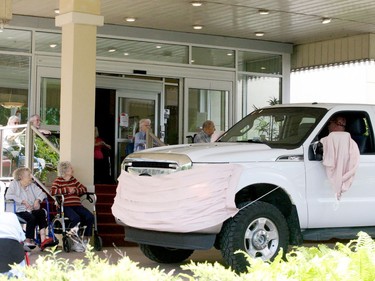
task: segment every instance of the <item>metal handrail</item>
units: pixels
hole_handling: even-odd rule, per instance
[[[24,146],[25,150],[25,166],[29,168],[33,173],[34,169],[33,170],[34,160],[34,133],[38,135],[52,150],[58,154],[60,154],[59,149],[54,146],[38,129],[29,122],[26,124],[0,127],[0,180],[5,182],[13,180],[11,176],[3,177],[3,160],[5,160],[3,154],[3,131],[9,129],[20,128],[24,128],[25,132],[25,142]],[[49,189],[33,174],[33,178],[36,183],[50,196]]]

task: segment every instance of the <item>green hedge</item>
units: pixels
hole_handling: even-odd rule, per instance
[[[82,260],[69,261],[58,257],[58,251],[52,251],[49,255],[39,257],[35,264],[21,269],[24,274],[23,280],[101,280],[132,280],[136,281],[155,280],[195,280],[206,281],[245,280],[258,281],[275,280],[279,281],[288,280],[333,280],[342,281],[351,280],[356,281],[361,280],[366,281],[375,280],[375,243],[366,233],[360,232],[357,239],[351,241],[345,245],[337,242],[334,249],[321,245],[314,247],[300,247],[294,248],[286,254],[286,259],[282,260],[282,252],[277,256],[273,262],[264,262],[259,259],[248,258],[251,265],[245,273],[238,274],[218,263],[197,263],[191,262],[180,267],[186,272],[174,276],[173,271],[167,273],[157,268],[143,268],[124,255],[116,264],[110,264],[107,259],[101,259],[91,251],[86,252],[87,263]],[[4,276],[0,280],[7,280]]]

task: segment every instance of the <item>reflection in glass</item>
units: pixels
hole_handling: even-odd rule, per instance
[[[17,52],[21,52],[30,53],[31,51],[31,31],[16,30],[10,29],[3,29],[3,32],[0,32],[0,50],[2,51]]]
[[[282,79],[278,77],[268,77],[248,75],[239,75],[237,88],[239,92],[239,95],[242,95],[242,116],[247,115],[255,109],[270,105],[275,104],[281,103],[281,83]]]
[[[59,33],[40,32],[36,32],[35,35],[35,47],[36,51],[40,52],[44,52],[61,53],[61,49],[62,35]]]
[[[50,78],[42,77],[41,88],[40,94],[41,92],[40,103],[40,112],[41,120],[43,120],[46,125],[60,125],[60,79],[56,78]]]
[[[229,92],[227,91],[214,90],[200,89],[190,88],[189,92],[188,111],[189,109],[188,118],[188,131],[192,132],[196,132],[200,130],[202,125],[205,120],[211,120],[215,123],[216,131],[223,131],[227,129],[228,125],[228,100]]]
[[[195,65],[201,65],[221,67],[231,68],[235,68],[235,51],[226,49],[209,48],[203,47],[192,47],[192,59],[191,63]]]
[[[278,107],[272,107],[265,109],[259,109],[248,115],[231,128],[220,138],[219,142],[234,142],[257,143],[262,143],[274,148],[295,148],[300,146],[310,133],[324,116],[327,110],[324,108]]]
[[[0,54],[0,105],[0,124],[6,126],[9,116],[17,114],[21,117],[21,123],[26,122],[28,114],[28,96],[29,88],[30,66],[30,59],[28,56]]]
[[[122,39],[112,39],[97,37],[97,57],[105,57],[127,59],[147,61],[151,61],[175,63],[188,63],[188,46],[169,44],[150,42],[128,40]]]
[[[255,52],[243,51],[238,51],[238,70],[241,71],[257,73],[264,73],[282,75],[282,56],[280,55],[271,54]]]

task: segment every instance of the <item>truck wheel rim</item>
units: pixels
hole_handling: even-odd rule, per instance
[[[245,234],[244,238],[244,242],[245,248],[247,253],[253,257],[258,257],[264,260],[268,260],[272,258],[276,252],[278,248],[279,242],[279,237],[277,228],[275,224],[270,220],[266,218],[258,218],[251,222],[247,228]]]

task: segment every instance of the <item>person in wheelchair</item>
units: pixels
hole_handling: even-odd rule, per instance
[[[15,203],[15,209],[16,215],[26,221],[26,236],[25,245],[31,248],[35,248],[35,242],[33,241],[35,236],[35,229],[37,225],[39,227],[40,243],[41,241],[40,248],[43,251],[45,247],[53,242],[53,239],[46,235],[47,222],[45,210],[41,208],[41,203],[47,196],[32,180],[31,172],[30,168],[23,167],[16,169],[13,173],[13,180],[10,184],[5,196],[6,200],[13,200]]]
[[[64,211],[65,215],[69,218],[70,222],[70,228],[74,228],[76,226],[80,223],[80,226],[86,226],[83,236],[84,236],[84,243],[88,243],[89,239],[92,235],[93,226],[94,222],[94,215],[87,209],[81,204],[80,196],[87,193],[87,188],[83,185],[73,176],[74,172],[72,165],[69,161],[64,161],[59,163],[58,167],[58,171],[60,176],[55,179],[52,185],[51,190],[51,196],[64,195]],[[74,244],[71,250],[77,251],[81,251],[81,248],[78,247],[79,244]]]

